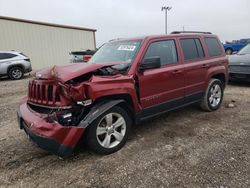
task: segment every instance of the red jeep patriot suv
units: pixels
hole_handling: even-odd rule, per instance
[[[101,154],[109,154],[122,148],[126,142],[131,125],[144,121],[150,118],[175,109],[199,102],[202,108],[207,111],[213,111],[218,109],[222,102],[224,89],[228,79],[228,62],[221,43],[216,36],[206,32],[174,32],[170,35],[150,36],[141,38],[121,39],[111,41],[98,50],[88,63],[82,64],[73,64],[62,66],[55,66],[51,69],[46,69],[36,73],[36,77],[29,82],[28,96],[21,101],[18,111],[18,119],[20,128],[24,130],[32,141],[42,148],[63,157],[69,156],[79,141],[84,138],[88,146],[94,151]]]

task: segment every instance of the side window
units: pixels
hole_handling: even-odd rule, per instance
[[[210,37],[208,38],[209,37],[205,38],[205,42],[208,48],[209,56],[218,56],[222,54],[221,48],[217,39],[215,38]]]
[[[0,60],[5,59],[5,55],[2,53],[0,53]]]
[[[178,62],[176,46],[174,40],[165,40],[167,41],[162,41],[154,42],[151,44],[150,45],[144,57],[144,58],[155,57],[160,57],[161,63],[161,65],[170,64],[174,64]]]
[[[186,60],[190,60],[204,57],[204,53],[200,40],[197,38],[192,38],[188,39],[182,39],[180,40],[182,49],[184,55],[184,59]]]
[[[11,58],[16,57],[16,55],[8,53],[0,53],[0,59],[2,60],[3,59],[7,59]]]
[[[12,58],[17,56],[17,55],[9,53],[6,53],[5,55],[6,59]]]

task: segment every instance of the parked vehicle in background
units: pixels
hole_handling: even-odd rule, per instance
[[[25,73],[28,73],[32,71],[32,68],[30,60],[27,56],[20,52],[10,51],[0,51],[0,77],[4,76],[8,76],[10,79],[15,80],[21,79]]]
[[[85,51],[73,51],[70,53],[71,57],[71,58],[70,62],[73,63],[77,63],[88,62],[90,58],[94,55],[96,51],[94,50],[87,50]]]
[[[229,70],[230,80],[233,81],[239,80],[240,81],[250,81],[250,44],[249,44],[244,47],[237,53],[233,55],[229,56]]]
[[[226,54],[230,55],[234,52],[237,52],[238,51],[245,46],[250,43],[250,38],[246,38],[248,39],[241,39],[237,41],[231,42],[232,43],[228,42],[227,43],[223,45],[225,50]]]
[[[224,90],[228,79],[228,61],[221,43],[216,36],[208,32],[190,33],[175,32],[170,35],[150,36],[138,38],[114,40],[103,45],[95,54],[88,63],[59,66],[37,72],[36,76],[29,84],[28,96],[21,101],[18,111],[18,118],[20,126],[38,146],[63,157],[70,155],[78,142],[84,137],[88,146],[94,151],[100,154],[110,154],[122,148],[127,140],[131,125],[142,122],[166,112],[195,103],[200,103],[202,109],[212,112],[218,109],[222,103]]]

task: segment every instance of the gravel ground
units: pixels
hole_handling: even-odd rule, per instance
[[[101,156],[91,153],[87,148],[79,148],[70,159],[62,160],[55,156],[32,145],[28,140],[23,131],[19,130],[16,120],[16,111],[18,102],[27,92],[28,78],[18,81],[0,80],[0,186],[5,187],[9,186],[18,187],[113,187],[223,187],[250,187],[250,84],[231,84],[226,88],[224,102],[222,106],[218,111],[210,113],[203,112],[196,106],[188,107],[165,115],[138,126],[133,127],[128,141],[124,148],[118,152],[107,156]],[[233,103],[234,108],[228,108],[228,103]]]

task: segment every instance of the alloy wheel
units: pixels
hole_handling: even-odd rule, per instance
[[[220,104],[222,96],[222,93],[221,88],[218,84],[214,84],[211,88],[210,91],[209,102],[212,107],[215,107]]]
[[[126,122],[122,115],[121,115],[117,113],[108,113],[101,119],[97,127],[96,132],[96,136],[99,143],[102,147],[107,148],[113,148],[117,146],[123,139],[125,135],[126,131]]]
[[[20,79],[22,76],[22,71],[18,69],[13,69],[15,70],[12,70],[11,74],[14,79]]]

